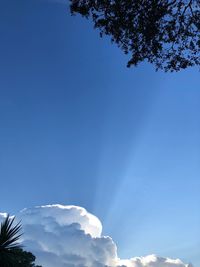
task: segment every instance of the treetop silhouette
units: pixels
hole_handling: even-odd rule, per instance
[[[165,71],[178,71],[188,67],[200,65],[200,0],[70,0],[71,14],[79,14],[86,18],[92,19],[95,28],[99,28],[101,37],[107,35],[111,37],[112,42],[117,44],[123,51],[126,54],[131,56],[126,66],[135,66],[144,61],[154,64],[157,70],[161,69]]]

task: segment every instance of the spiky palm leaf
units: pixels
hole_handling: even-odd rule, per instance
[[[15,225],[14,224],[15,217],[11,218],[8,214],[5,220],[1,223],[0,230],[0,266],[3,267],[8,267],[15,266],[15,256],[14,254],[16,250],[21,248],[21,246],[18,242],[21,236],[21,231],[22,227],[20,222]]]

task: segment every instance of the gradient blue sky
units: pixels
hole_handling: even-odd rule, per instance
[[[67,5],[40,0],[0,0],[0,7],[0,148],[1,210],[16,214],[21,208],[51,203],[73,204],[85,207],[100,218],[104,226],[104,234],[111,235],[118,245],[120,257],[136,256],[154,253],[165,256],[182,258],[185,262],[192,261],[196,267],[200,264],[199,249],[200,245],[200,74],[197,68],[171,74],[155,72],[152,66],[144,64],[136,68],[126,69],[127,58],[107,39],[100,39],[97,31],[93,30],[91,23],[79,17],[70,17]]]

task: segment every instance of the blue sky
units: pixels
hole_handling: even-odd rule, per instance
[[[100,218],[104,226],[104,233],[112,236],[118,245],[119,255],[125,257],[155,253],[163,256],[178,257],[193,262],[197,267],[200,263],[199,251],[200,243],[200,214],[199,209],[200,193],[200,77],[198,68],[185,70],[179,73],[167,74],[155,71],[151,65],[143,64],[136,68],[126,69],[127,57],[106,39],[100,39],[97,31],[93,30],[91,23],[79,17],[70,17],[67,5],[39,0],[0,0],[0,32],[1,36],[0,49],[0,144],[1,210],[15,213],[25,207],[51,203],[73,204],[85,207]]]

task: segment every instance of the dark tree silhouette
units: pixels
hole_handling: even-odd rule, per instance
[[[118,45],[125,53],[130,55],[130,59],[127,66],[136,65],[145,60],[155,65],[156,69],[162,69],[166,71],[178,71],[191,66],[200,65],[200,0],[112,0],[70,0],[71,13],[75,14],[79,13],[84,17],[93,19],[94,27],[100,29],[100,36],[109,35],[112,41]]]
[[[0,229],[0,267],[42,267],[34,265],[35,257],[31,252],[27,252],[23,250],[21,246],[18,242],[22,234],[21,231],[22,231],[22,227],[20,221],[19,223],[14,225],[14,223],[15,217],[10,217],[9,214],[1,224]]]
[[[15,261],[13,253],[16,250],[21,248],[21,247],[17,242],[21,236],[21,224],[19,223],[15,225],[14,224],[14,217],[12,218],[8,215],[5,219],[1,224],[0,231],[0,266],[5,267],[15,266],[14,265]]]
[[[35,261],[36,257],[30,252],[25,251],[22,249],[16,249],[14,252],[15,264],[14,266],[17,267],[40,267],[42,266],[35,265]]]

